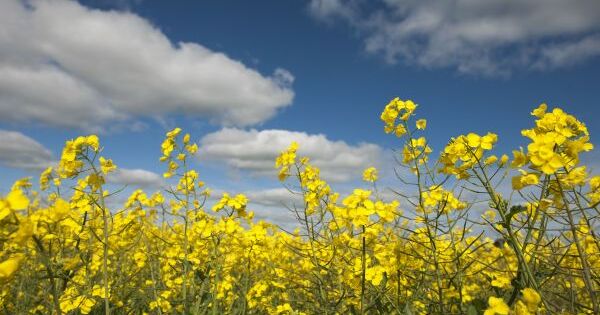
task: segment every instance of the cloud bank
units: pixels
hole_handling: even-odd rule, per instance
[[[205,136],[200,141],[199,159],[219,161],[235,169],[247,171],[253,174],[277,178],[277,171],[274,167],[275,158],[294,141],[298,142],[300,146],[298,156],[307,156],[313,164],[321,168],[321,174],[324,179],[332,181],[342,182],[360,178],[364,168],[379,164],[382,150],[378,145],[367,143],[362,143],[355,145],[350,145],[343,141],[334,141],[321,134],[317,135],[284,130],[245,130],[234,128],[225,128]]]
[[[278,110],[292,103],[294,93],[291,87],[294,76],[284,69],[276,69],[272,75],[266,76],[219,52],[213,51],[199,44],[186,42],[173,43],[156,27],[141,17],[129,12],[96,10],[85,7],[74,1],[50,0],[16,1],[0,1],[0,102],[0,121],[12,123],[36,122],[48,125],[96,131],[102,131],[106,124],[127,126],[140,117],[158,117],[171,114],[184,114],[208,119],[215,123],[231,126],[246,126],[260,123],[275,115]]]
[[[52,161],[52,152],[35,140],[19,132],[14,131],[0,130],[0,164],[8,167],[36,171],[42,170],[56,163]]]
[[[518,68],[541,70],[560,68],[583,62],[600,54],[600,1],[594,0],[565,1],[561,0],[525,0],[515,1],[493,0],[489,1],[465,0],[438,1],[432,0],[385,0],[373,1],[351,0],[312,0],[308,8],[311,15],[319,20],[330,22],[343,21],[356,30],[364,40],[365,50],[370,53],[381,55],[390,63],[400,62],[427,68],[453,68],[462,73],[490,75],[506,75]]]

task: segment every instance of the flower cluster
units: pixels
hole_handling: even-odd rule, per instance
[[[567,114],[562,110],[557,107],[550,112],[546,112],[547,108],[547,104],[542,104],[532,112],[533,116],[537,117],[535,128],[523,130],[522,134],[530,139],[531,143],[527,147],[528,151],[527,156],[533,168],[547,175],[553,174],[562,168],[571,168],[579,163],[579,153],[583,151],[589,151],[593,149],[593,145],[589,141],[589,134],[585,124],[577,120],[574,116]]]
[[[222,198],[218,202],[213,205],[212,210],[216,212],[220,211],[226,207],[230,207],[234,211],[236,212],[238,216],[243,217],[247,216],[246,210],[248,199],[245,195],[241,194],[235,195],[237,196],[232,197],[227,193],[223,193]]]
[[[406,123],[418,106],[411,100],[404,101],[396,97],[387,104],[380,117],[385,123],[385,127],[384,129],[385,133],[390,133],[394,132],[399,137],[403,136],[407,131]],[[425,122],[422,121],[417,124],[420,130],[425,128]],[[400,123],[396,123],[399,119]]]
[[[419,206],[416,210],[426,213],[436,212],[437,213],[447,213],[454,210],[461,210],[467,208],[467,203],[461,201],[453,195],[453,193],[445,190],[440,186],[431,186],[428,191],[422,192],[421,196],[423,207]]]
[[[511,312],[510,307],[506,304],[502,298],[494,297],[493,296],[488,299],[488,303],[489,307],[485,310],[484,315],[506,315],[510,314],[523,315],[530,315],[537,314],[540,309],[539,307],[541,302],[540,296],[534,289],[526,288],[521,291],[522,298],[518,300],[514,306],[514,312]]]
[[[589,180],[590,191],[587,195],[590,200],[591,205],[592,204],[596,204],[600,202],[600,176],[595,176]]]
[[[486,165],[491,164],[498,159],[494,156],[489,157],[483,161],[484,153],[491,150],[498,139],[497,135],[493,133],[489,133],[483,136],[473,133],[466,135],[461,135],[450,140],[449,144],[445,148],[439,160],[443,165],[440,171],[446,174],[454,175],[458,178],[463,179],[470,177],[468,171],[476,165]]]
[[[168,163],[168,170],[163,175],[163,177],[168,178],[173,176],[180,166],[178,162],[185,160],[188,154],[195,154],[198,149],[197,143],[190,144],[190,134],[185,134],[182,140],[183,146],[179,146],[177,139],[182,130],[179,128],[175,128],[165,134],[167,135],[161,145],[162,155],[159,161]]]
[[[275,168],[279,168],[279,180],[284,181],[289,175],[291,166],[293,166],[296,162],[296,154],[298,147],[298,142],[292,142],[288,149],[282,152],[276,159],[275,164]]]
[[[79,158],[86,155],[86,150],[91,150],[94,152],[99,152],[99,138],[95,135],[91,135],[89,136],[82,136],[75,138],[77,139],[67,141],[63,149],[58,168],[58,173],[61,178],[69,178],[77,175],[85,163]]]
[[[378,177],[378,172],[376,168],[374,167],[369,167],[363,171],[363,177],[362,177],[364,181],[373,183],[377,181]]]
[[[402,152],[403,160],[404,164],[411,165],[415,162],[418,164],[423,164],[427,163],[429,154],[432,153],[432,149],[427,145],[427,141],[424,136],[416,139],[410,139],[404,147]]]

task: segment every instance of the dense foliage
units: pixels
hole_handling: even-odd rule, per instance
[[[521,132],[530,141],[526,149],[513,150],[512,157],[492,155],[498,137],[494,133],[461,135],[451,139],[435,160],[424,134],[427,124],[425,119],[413,120],[417,104],[395,98],[385,108],[381,116],[386,130],[404,141],[398,153],[398,179],[394,200],[384,200],[375,167],[364,170],[365,186],[344,197],[333,191],[307,157],[297,157],[298,144],[294,143],[275,160],[280,179],[293,192],[303,195],[303,207],[291,208],[298,221],[297,230],[288,232],[268,222],[255,222],[244,195],[225,195],[208,209],[205,205],[210,192],[189,164],[198,148],[178,127],[166,134],[160,159],[166,166],[165,178],[172,178],[173,186],[150,195],[140,189],[133,192],[122,208],[108,209],[109,201],[117,192],[108,192],[104,178],[117,167],[103,155],[98,136],[92,135],[66,141],[59,165],[42,172],[39,184],[41,192],[34,191],[28,179],[19,180],[0,201],[0,313],[9,314],[338,314],[540,314],[545,313],[598,314],[600,309],[600,239],[597,235],[600,195],[600,176],[593,177],[580,162],[580,152],[593,150],[585,124],[558,108],[548,112],[545,103],[532,112],[536,125]]]

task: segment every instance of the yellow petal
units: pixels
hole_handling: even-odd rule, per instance
[[[20,255],[16,255],[13,257],[8,259],[1,263],[0,264],[0,280],[3,280],[10,277],[18,268],[21,260],[22,260],[22,255],[18,254]]]
[[[8,194],[6,199],[9,203],[11,208],[15,210],[23,210],[27,208],[29,204],[29,202],[28,198],[24,195],[22,191],[17,189],[12,191]]]

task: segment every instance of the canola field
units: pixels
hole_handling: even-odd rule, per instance
[[[387,103],[381,115],[385,133],[398,138],[397,167],[407,170],[398,180],[393,200],[382,199],[377,168],[364,169],[364,185],[346,196],[335,192],[307,157],[296,155],[301,143],[293,143],[276,158],[273,171],[287,188],[303,196],[303,207],[293,208],[297,228],[289,232],[271,223],[255,220],[246,196],[234,193],[217,196],[217,203],[208,202],[211,191],[189,162],[199,148],[179,127],[167,133],[161,148],[165,175],[174,185],[158,193],[135,190],[121,207],[109,208],[107,200],[123,191],[108,191],[104,178],[118,167],[102,153],[103,147],[95,134],[66,141],[59,164],[44,171],[36,184],[27,178],[15,182],[10,192],[0,197],[0,314],[474,314],[600,314],[600,245],[599,230],[600,178],[579,161],[582,153],[594,149],[585,124],[565,111],[542,104],[532,111],[531,125],[521,131],[529,145],[506,154],[496,153],[496,133],[455,135],[440,152],[434,152],[427,143],[427,121],[419,116],[415,102],[396,98]]]

